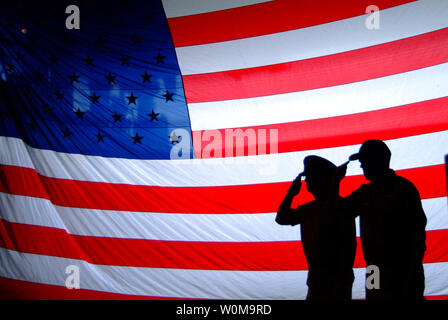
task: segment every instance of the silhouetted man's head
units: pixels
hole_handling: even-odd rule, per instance
[[[317,156],[311,155],[313,156],[307,156],[304,160],[304,166],[305,168],[304,175],[306,178],[306,185],[309,192],[317,199],[324,198],[333,193],[338,194],[339,188],[338,190],[339,183],[342,177],[336,177],[337,172],[338,174],[337,168],[334,164],[327,160],[323,158]]]
[[[390,161],[391,157],[391,153],[388,147],[383,141],[379,140],[366,140],[362,145],[358,153],[350,156],[350,160],[359,160],[365,176],[369,181],[375,181],[381,179],[389,170]]]

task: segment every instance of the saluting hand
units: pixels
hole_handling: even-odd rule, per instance
[[[293,181],[288,191],[288,194],[292,196],[296,196],[300,191],[301,189],[302,183],[301,179],[303,175],[301,172]]]

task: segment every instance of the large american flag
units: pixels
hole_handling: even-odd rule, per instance
[[[273,218],[291,182],[302,169],[304,156],[316,153],[340,165],[368,138],[383,139],[392,151],[391,167],[418,187],[427,217],[427,249],[424,261],[427,298],[448,297],[448,217],[444,157],[448,150],[448,1],[444,0],[275,0],[165,0],[161,1],[69,1],[40,6],[19,2],[5,5],[0,12],[0,290],[1,298],[88,299],[186,299],[303,299],[306,295],[307,265],[297,228],[278,226]],[[365,182],[359,164],[350,164],[340,192],[344,197]],[[358,244],[353,298],[364,299],[365,262]],[[66,29],[66,5],[77,4],[80,10],[80,29]],[[67,289],[67,280],[74,265],[79,271],[79,288]],[[313,200],[304,187],[295,205]]]

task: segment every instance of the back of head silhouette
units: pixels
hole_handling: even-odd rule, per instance
[[[349,160],[359,160],[365,176],[367,180],[374,182],[382,179],[389,170],[391,156],[391,152],[387,146],[383,141],[379,140],[366,140],[362,145],[358,153],[350,156]]]
[[[331,190],[331,183],[337,171],[337,167],[331,162],[323,158],[317,156],[311,155],[313,156],[307,156],[304,160],[304,164],[305,170],[303,174],[306,178],[306,185],[309,192],[317,199],[324,198],[328,196],[333,192],[337,192],[337,190]]]

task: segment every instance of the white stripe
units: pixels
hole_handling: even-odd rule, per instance
[[[306,281],[307,271],[227,271],[205,270],[165,269],[93,265],[80,260],[39,255],[17,252],[0,248],[0,276],[20,280],[60,286],[64,287],[68,276],[65,272],[68,265],[79,266],[80,288],[90,290],[135,295],[186,298],[215,299],[305,299],[307,290]],[[448,295],[448,262],[424,264],[426,280],[425,295]],[[357,299],[364,298],[364,291],[365,269],[359,268],[355,270],[355,282],[353,288],[353,298]]]
[[[251,98],[187,104],[188,105],[191,122],[192,131],[255,126],[284,123],[309,120],[346,115],[389,108],[448,96],[448,63],[395,75],[342,85],[297,92]]]
[[[80,260],[20,253],[0,248],[0,275],[5,277],[22,280],[55,285],[64,286],[67,275],[64,270],[70,265],[78,266],[80,270],[80,287],[84,289],[126,294],[151,296],[212,299],[284,299],[289,297],[297,299],[304,298],[306,291],[306,271],[288,271],[284,272],[258,271],[224,271],[145,268],[93,265]]]
[[[246,214],[174,214],[84,209],[55,206],[49,200],[37,198],[0,193],[0,218],[10,222],[56,228],[65,230],[69,234],[85,236],[172,241],[203,242],[251,242],[294,241],[301,240],[299,228],[278,225],[275,221],[276,213]],[[422,202],[428,221],[426,231],[448,229],[448,220],[446,214],[448,210],[446,197],[425,199]],[[359,237],[359,229],[357,220],[357,234]]]
[[[365,22],[369,14],[307,28],[242,39],[223,42],[176,48],[177,57],[182,74],[187,75],[248,68],[307,59],[349,51],[407,38],[448,27],[448,2],[444,0],[422,0],[380,11],[380,30],[370,30],[365,27]]]
[[[228,158],[195,159],[175,160],[142,160],[111,158],[64,153],[38,149],[27,146],[19,138],[0,137],[0,150],[6,150],[0,154],[0,164],[34,168],[39,173],[44,176],[64,179],[137,185],[168,186],[180,187],[185,186],[222,186],[255,184],[292,181],[303,168],[303,159],[308,155],[313,154],[326,158],[338,165],[346,161],[349,155],[358,152],[360,145],[355,145],[297,152],[251,156]],[[448,131],[438,132],[390,140],[386,142],[392,153],[391,167],[396,170],[442,164],[444,160],[444,154],[448,148]],[[347,176],[363,174],[358,162],[348,165]]]
[[[272,1],[272,0],[206,0],[162,0],[162,1],[167,18],[170,18],[184,16],[198,14],[229,9],[250,5]]]
[[[433,296],[448,295],[448,263],[444,262],[438,263],[432,263],[424,264],[425,280],[425,289],[424,294],[428,296]]]
[[[70,234],[88,236],[126,238],[173,241],[239,242],[278,241],[300,240],[298,229],[291,228],[285,229],[275,223],[275,213],[251,214],[171,214],[143,212],[135,212],[83,209],[53,205],[49,200],[37,198],[0,193],[0,217],[10,222],[19,223],[64,229]]]

